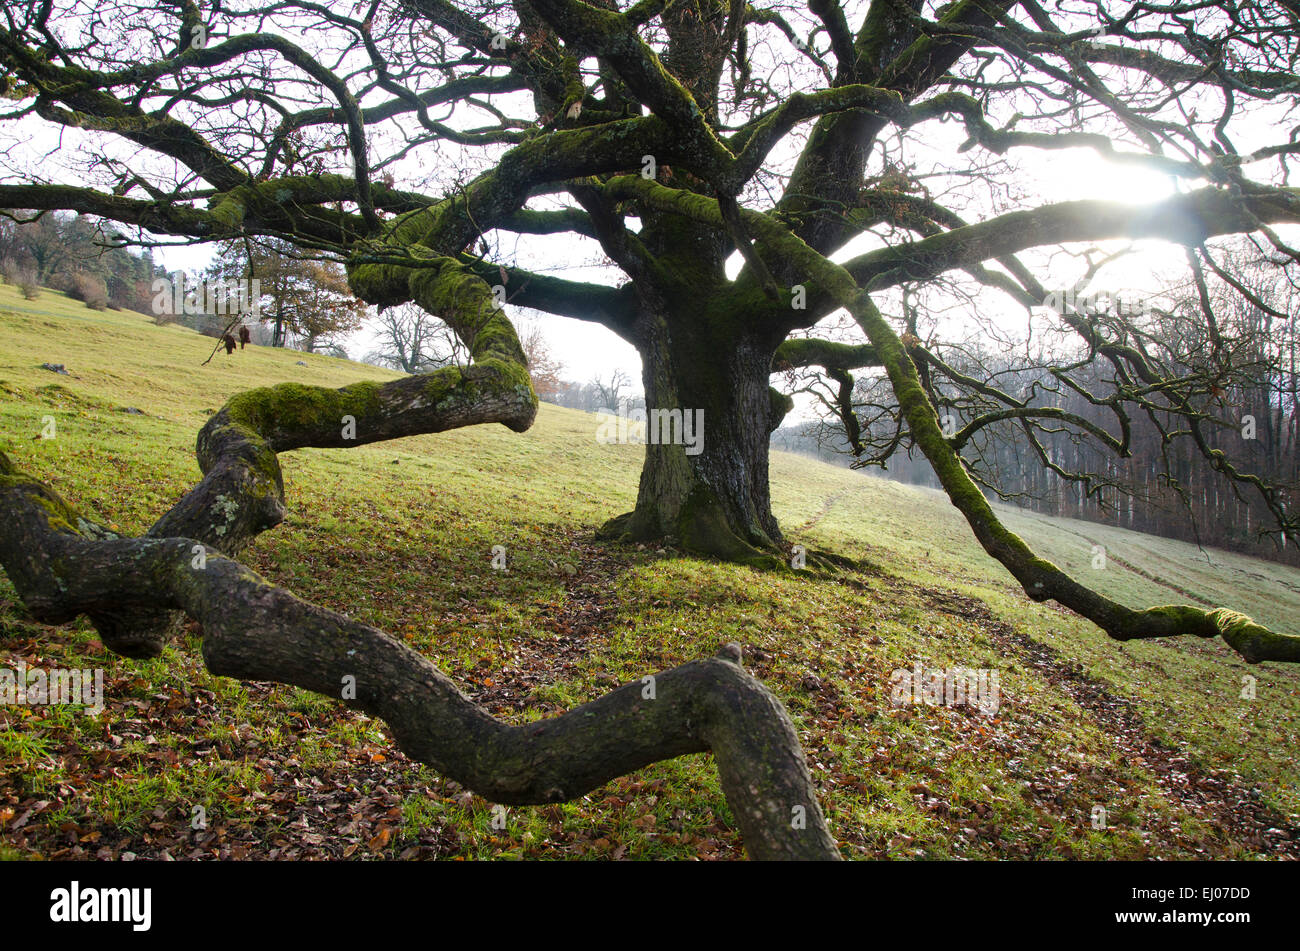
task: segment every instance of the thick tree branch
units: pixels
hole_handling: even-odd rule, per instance
[[[618,288],[592,283],[572,281],[509,266],[503,266],[487,260],[464,261],[466,267],[490,284],[500,284],[505,288],[507,302],[513,305],[535,309],[551,314],[597,323],[625,337],[630,335],[636,307],[634,289],[629,285]],[[501,271],[506,275],[502,285]]]
[[[777,349],[773,362],[773,368],[821,366],[826,369],[850,370],[881,365],[871,344],[849,344],[815,338],[792,338],[783,342]]]
[[[856,257],[844,265],[859,283],[879,289],[900,283],[933,278],[944,271],[1046,245],[1124,238],[1158,238],[1197,246],[1211,236],[1256,231],[1260,223],[1300,223],[1300,190],[1292,188],[1263,188],[1243,196],[1211,186],[1148,205],[1134,205],[1098,200],[1063,202],[1027,211],[1013,212],[902,246],[885,248]]]

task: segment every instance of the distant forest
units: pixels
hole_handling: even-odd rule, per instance
[[[1286,283],[1262,285],[1256,267],[1238,262],[1237,279],[1252,288],[1252,301],[1206,292],[1218,313],[1220,342],[1205,338],[1187,336],[1188,323],[1154,312],[1138,345],[1160,357],[1168,379],[1179,380],[1211,359],[1223,368],[1214,384],[1182,392],[1201,415],[1197,431],[1159,411],[1126,414],[1129,455],[1121,456],[1076,425],[1038,424],[1029,439],[1022,424],[991,424],[973,433],[966,447],[972,473],[990,499],[1005,501],[1039,513],[1092,521],[1300,566],[1295,540],[1284,537],[1256,488],[1215,468],[1214,449],[1242,476],[1256,476],[1281,486],[1274,502],[1288,512],[1300,501],[1300,333],[1295,316],[1297,297]],[[1010,357],[1011,347],[994,353],[975,342],[946,351],[942,358],[956,370],[1038,405],[1067,411],[1115,438],[1124,431],[1110,402],[1095,397],[1116,385],[1099,362],[1073,372],[1074,385],[1063,385],[1043,355]],[[855,459],[850,452],[843,421],[832,409],[829,391],[823,394],[824,420],[777,430],[771,445],[858,467],[881,465],[887,475],[902,482],[939,487],[929,464],[891,420],[875,413],[881,403],[878,377],[857,379],[852,400],[866,450]],[[935,394],[951,436],[989,407],[948,399],[941,389]],[[1194,297],[1181,299],[1174,308],[1201,307],[1203,302]]]

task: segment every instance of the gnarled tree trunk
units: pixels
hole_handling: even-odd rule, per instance
[[[690,550],[742,562],[771,564],[784,541],[770,506],[769,471],[769,436],[789,408],[769,386],[773,354],[780,341],[768,334],[752,333],[708,319],[700,311],[664,310],[643,305],[636,324],[636,338],[643,362],[643,380],[647,403],[646,450],[635,510],[606,523],[601,534],[631,540],[668,539]],[[679,418],[695,420],[692,443],[665,440],[668,420],[674,422]]]

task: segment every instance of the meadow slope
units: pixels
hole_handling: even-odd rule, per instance
[[[742,642],[748,667],[779,694],[795,718],[832,828],[848,858],[1102,858],[1293,857],[1300,854],[1300,671],[1273,664],[1251,667],[1217,643],[1176,639],[1119,645],[1065,611],[1031,603],[982,551],[944,496],[778,452],[772,462],[774,508],[790,541],[854,557],[861,567],[835,575],[766,573],[685,557],[673,550],[596,544],[593,528],[634,503],[641,448],[597,443],[595,417],[546,405],[527,434],[485,426],[348,450],[307,450],[282,455],[290,516],[256,542],[244,560],[277,584],[392,633],[427,654],[490,711],[516,721],[548,716],[650,672]],[[84,619],[58,628],[33,623],[0,575],[0,666],[103,668],[107,708],[97,718],[70,707],[0,706],[0,857],[701,858],[736,858],[743,854],[709,757],[690,756],[624,777],[571,804],[509,810],[504,828],[493,828],[491,804],[405,758],[388,743],[383,724],[297,689],[214,678],[203,670],[193,627],[158,659],[140,662],[109,655]],[[100,521],[139,533],[198,479],[193,438],[209,414],[240,389],[286,381],[331,386],[394,375],[348,361],[259,347],[207,359],[213,340],[133,314],[95,312],[50,290],[33,303],[0,286],[0,449]],[[1291,633],[1300,628],[1300,570],[1082,522],[1002,509],[1010,525],[1048,556],[1128,603],[1225,603]],[[891,702],[890,672],[915,666],[995,670],[1000,688],[998,711]],[[507,547],[508,571],[491,570],[492,546]],[[1107,547],[1106,569],[1090,568],[1093,544]],[[39,367],[65,363],[68,377]]]

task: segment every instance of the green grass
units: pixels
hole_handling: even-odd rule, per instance
[[[791,541],[860,558],[864,568],[833,577],[753,571],[650,548],[597,545],[592,530],[634,503],[641,449],[595,442],[595,417],[546,405],[529,433],[484,426],[347,450],[309,450],[283,455],[289,518],[254,544],[244,560],[277,584],[392,633],[429,656],[496,715],[518,722],[550,715],[639,676],[743,642],[749,668],[780,695],[795,718],[834,833],[849,857],[1099,858],[1276,856],[1279,847],[1233,823],[1243,789],[1263,825],[1295,825],[1300,806],[1296,759],[1300,705],[1297,672],[1274,664],[1250,667],[1216,642],[1172,640],[1119,644],[1062,610],[1029,602],[976,544],[944,496],[776,452],[772,460],[774,509]],[[104,668],[107,706],[100,718],[59,707],[0,706],[0,858],[169,853],[172,857],[735,858],[743,853],[709,756],[659,763],[564,805],[507,810],[505,828],[494,828],[492,805],[394,751],[381,723],[291,687],[231,682],[205,673],[193,628],[156,659],[139,663],[107,654],[85,619],[56,629],[34,623],[0,576],[0,664]],[[126,532],[142,532],[199,478],[192,445],[203,420],[238,390],[287,380],[335,387],[394,375],[349,361],[256,347],[207,360],[213,340],[131,314],[93,311],[50,290],[33,303],[0,286],[0,448],[79,507]],[[1107,527],[1002,509],[1011,529],[1092,584],[1135,605],[1194,599],[1232,606],[1291,632],[1300,616],[1300,571]],[[921,665],[997,670],[1002,704],[993,717],[955,707],[891,704],[890,671]],[[491,570],[492,545],[507,547],[509,571]],[[1107,568],[1091,569],[1093,543],[1107,547]],[[1105,830],[1089,823],[1094,805],[1107,809]],[[190,828],[195,805],[205,808],[207,829]],[[1241,698],[1244,675],[1255,677],[1256,699]],[[66,364],[72,377],[39,369],[43,362]]]

